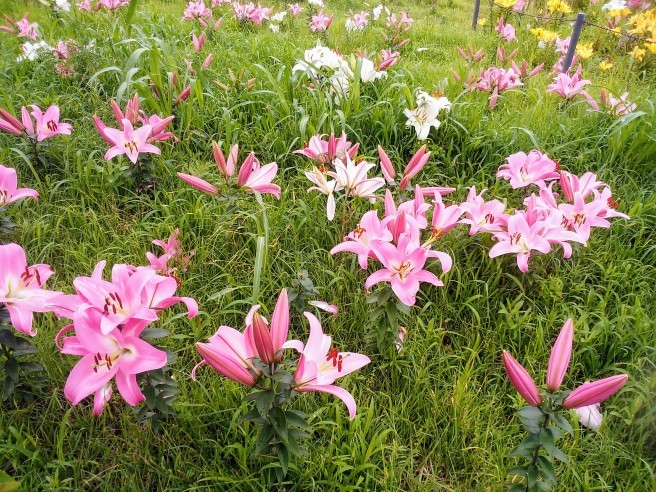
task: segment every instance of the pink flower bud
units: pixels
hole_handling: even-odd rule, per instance
[[[547,388],[551,391],[557,391],[560,387],[569,365],[572,350],[573,332],[573,321],[571,318],[566,321],[561,330],[552,349],[549,361],[546,380]]]
[[[204,192],[214,195],[219,193],[219,189],[202,179],[195,176],[182,173],[177,173],[178,177],[192,186]]]
[[[254,342],[260,360],[266,364],[271,364],[274,360],[275,355],[270,332],[266,323],[260,314],[256,312],[254,312],[252,321]]]
[[[392,163],[389,157],[384,150],[379,144],[378,146],[378,151],[381,162],[381,169],[387,183],[391,183],[394,179],[396,174]]]
[[[627,382],[628,378],[627,374],[620,374],[593,382],[587,382],[583,384],[570,393],[565,399],[562,406],[567,409],[572,409],[592,405],[604,401],[616,392]]]
[[[542,403],[542,399],[539,393],[538,389],[533,380],[526,370],[507,351],[503,351],[502,360],[506,371],[511,383],[520,394],[529,404],[529,405],[537,407]]]

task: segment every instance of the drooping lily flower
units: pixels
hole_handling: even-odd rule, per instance
[[[324,334],[319,320],[311,313],[305,311],[304,315],[310,323],[310,334],[306,345],[296,339],[285,343],[285,348],[292,348],[298,351],[301,355],[297,368],[294,374],[295,383],[294,390],[298,392],[319,392],[332,394],[342,400],[347,407],[351,421],[356,415],[356,404],[352,395],[347,390],[332,384],[336,379],[347,375],[362,368],[370,362],[369,356],[348,352],[340,352],[336,349],[331,349],[331,337]]]
[[[385,242],[392,242],[392,234],[387,227],[384,226],[378,218],[376,210],[371,210],[364,214],[357,228],[345,237],[343,242],[337,245],[330,250],[330,254],[333,255],[339,252],[350,252],[358,255],[358,260],[362,269],[367,269],[368,258],[378,259],[375,255],[370,246],[372,241],[379,240]]]
[[[306,170],[305,176],[316,185],[308,189],[308,192],[314,190],[315,190],[327,195],[327,216],[328,220],[332,221],[335,213],[336,205],[334,193],[338,187],[338,182],[335,180],[327,180],[325,174],[317,168],[313,166],[312,172]]]
[[[18,182],[16,170],[14,169],[0,164],[0,209],[6,205],[20,200],[26,198],[38,198],[39,196],[36,190],[28,188],[18,188]]]
[[[102,314],[93,310],[88,310],[75,316],[74,324],[62,329],[55,340],[64,354],[81,355],[82,359],[75,365],[68,378],[64,390],[65,396],[73,405],[77,405],[81,400],[94,393],[94,415],[100,414],[111,393],[107,386],[111,380],[115,377],[117,387],[121,395],[129,405],[135,406],[146,399],[138,387],[136,375],[143,372],[159,369],[167,363],[167,353],[155,348],[134,334],[128,326],[122,329],[114,328],[104,335],[100,327]],[[63,339],[63,345],[58,344],[63,334],[73,329],[76,335]]]
[[[59,296],[61,292],[50,291],[42,288],[53,272],[49,266],[45,264],[27,265],[25,252],[21,246],[13,243],[5,245],[0,245],[0,303],[5,305],[9,314],[12,326],[19,331],[31,336],[35,336],[37,332],[33,328],[33,312],[47,312],[51,309],[46,305],[50,300]]]
[[[600,410],[600,404],[596,403],[591,405],[575,408],[574,411],[579,417],[579,422],[584,426],[594,430],[598,430],[602,424],[603,416]]]

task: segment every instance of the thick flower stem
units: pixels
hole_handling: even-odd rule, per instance
[[[537,448],[535,450],[532,458],[531,463],[532,466],[536,466],[538,461],[540,448],[542,447],[542,444],[539,444]],[[549,421],[549,416],[548,414],[544,414],[544,418],[541,427],[542,429],[546,429],[548,425]],[[528,479],[527,478],[526,487],[526,492],[530,492]]]

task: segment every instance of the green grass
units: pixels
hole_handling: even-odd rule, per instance
[[[52,340],[63,324],[50,315],[37,315],[39,359],[53,384],[29,407],[4,403],[0,415],[0,468],[22,482],[23,490],[272,490],[261,475],[262,460],[249,458],[255,443],[255,428],[237,421],[246,412],[244,388],[205,368],[194,383],[188,376],[200,357],[193,346],[226,324],[239,329],[250,306],[260,210],[252,196],[240,196],[235,208],[194,191],[176,178],[175,172],[193,172],[215,181],[210,143],[212,139],[254,150],[263,162],[278,161],[281,170],[275,181],[284,188],[280,202],[265,197],[270,236],[259,299],[269,315],[280,288],[290,285],[298,270],[307,269],[323,298],[341,307],[336,321],[323,316],[324,327],[340,349],[371,354],[372,364],[342,382],[358,402],[358,418],[350,423],[342,404],[328,395],[305,394],[294,407],[309,413],[313,432],[306,461],[293,466],[281,490],[504,490],[507,471],[516,461],[505,457],[523,436],[514,411],[523,404],[502,371],[501,349],[510,350],[541,384],[553,342],[566,317],[575,318],[575,346],[566,386],[624,371],[631,376],[626,386],[603,407],[605,422],[599,434],[581,428],[560,443],[571,465],[558,465],[559,490],[639,491],[655,489],[655,353],[656,214],[654,77],[649,66],[632,68],[608,34],[586,29],[583,37],[605,51],[584,64],[595,98],[602,87],[629,92],[641,113],[619,121],[589,110],[583,102],[566,103],[544,90],[551,79],[545,72],[527,81],[524,88],[502,96],[494,113],[487,110],[487,95],[466,91],[450,77],[451,70],[468,71],[454,48],[468,43],[487,52],[481,68],[495,63],[496,33],[470,27],[470,2],[440,3],[433,13],[428,2],[389,2],[393,11],[408,9],[417,21],[408,35],[412,40],[388,79],[367,87],[340,105],[289,81],[291,66],[316,42],[301,22],[282,36],[261,28],[243,31],[229,18],[198,55],[191,48],[192,23],[180,23],[184,2],[140,1],[131,29],[122,22],[124,13],[87,15],[75,12],[55,18],[35,2],[0,1],[0,12],[18,18],[28,8],[50,44],[72,37],[82,47],[95,38],[96,53],[81,52],[73,58],[79,76],[71,81],[57,77],[51,59],[15,64],[19,42],[0,32],[0,106],[16,109],[25,104],[59,104],[64,119],[76,127],[71,137],[53,138],[47,152],[53,163],[41,175],[17,150],[17,138],[0,134],[0,162],[17,168],[21,185],[37,188],[41,198],[12,207],[10,216],[20,226],[16,241],[28,251],[28,261],[51,264],[56,273],[49,288],[71,292],[74,277],[90,274],[96,262],[143,264],[152,239],[166,237],[179,226],[185,246],[197,253],[182,280],[182,294],[196,298],[203,312],[192,321],[169,312],[162,323],[173,333],[161,343],[179,356],[171,368],[182,392],[176,403],[178,416],[159,433],[136,423],[134,412],[116,396],[96,420],[87,401],[73,408],[63,396],[63,384],[76,358],[60,354]],[[423,288],[413,315],[402,320],[410,334],[401,354],[374,354],[364,340],[371,329],[363,285],[366,277],[350,255],[329,256],[340,235],[340,224],[326,221],[324,196],[307,193],[306,161],[292,153],[316,133],[346,130],[352,141],[360,141],[362,154],[373,158],[380,143],[396,162],[406,161],[416,148],[413,132],[405,128],[406,95],[417,88],[442,90],[456,104],[440,130],[431,132],[433,157],[421,176],[423,183],[458,187],[455,199],[464,200],[469,185],[504,197],[510,188],[493,177],[506,155],[539,147],[574,173],[592,171],[611,186],[630,222],[618,219],[609,230],[594,229],[588,248],[575,247],[574,257],[565,261],[555,254],[531,259],[531,273],[522,275],[511,257],[487,258],[491,242],[457,228],[441,247],[455,258],[444,288]],[[162,156],[154,158],[160,185],[152,198],[135,196],[121,177],[126,160],[103,161],[106,146],[92,125],[91,114],[113,122],[108,99],[119,97],[121,104],[136,91],[150,99],[146,78],[153,63],[186,79],[185,56],[198,66],[209,51],[216,55],[212,67],[197,79],[199,91],[175,112],[176,145],[163,145]],[[329,0],[327,10],[337,15],[328,35],[332,46],[346,54],[385,47],[377,29],[347,34],[342,23],[348,9],[360,10],[359,2]],[[252,93],[226,94],[214,82],[242,69],[258,81]],[[532,36],[519,28],[520,54],[533,65],[556,58],[536,48]],[[291,331],[295,338],[305,339],[308,323],[296,312]],[[602,73],[595,66],[611,54],[617,66]],[[361,203],[349,226],[369,207]]]

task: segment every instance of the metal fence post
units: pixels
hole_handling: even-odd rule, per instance
[[[563,65],[562,69],[562,73],[566,73],[571,66],[576,50],[577,43],[579,39],[586,16],[585,13],[578,13],[571,36],[570,42],[566,56]]]
[[[473,13],[472,26],[473,29],[476,29],[479,14],[480,6],[480,0],[475,0],[474,11]]]

